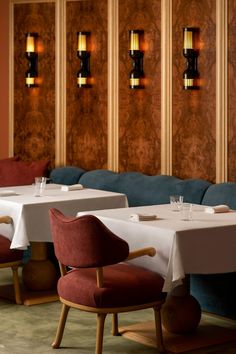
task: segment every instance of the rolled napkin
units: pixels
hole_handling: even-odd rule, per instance
[[[133,221],[137,222],[142,221],[148,221],[155,220],[157,219],[157,215],[153,214],[146,214],[134,213],[136,214],[131,214],[130,216],[130,220]]]
[[[83,185],[81,184],[76,184],[72,185],[64,185],[61,187],[61,191],[66,191],[64,192],[79,190],[83,189]]]
[[[218,213],[222,213],[229,212],[230,210],[230,208],[226,205],[216,205],[218,206],[210,207],[206,207],[205,210],[206,213],[212,213],[210,214]]]

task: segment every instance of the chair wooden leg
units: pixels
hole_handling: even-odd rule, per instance
[[[157,348],[160,353],[165,353],[165,350],[163,342],[163,337],[161,321],[161,314],[160,309],[161,308],[157,307],[152,308],[154,309],[155,322],[156,338],[157,344]]]
[[[114,315],[113,313],[112,320],[112,335],[115,336],[119,336],[120,334],[118,328],[118,315],[116,312]]]
[[[20,285],[18,271],[18,266],[12,266],[11,269],[12,269],[13,277],[13,281],[15,296],[15,300],[17,304],[22,304],[22,300],[21,296]]]
[[[61,314],[60,317],[58,326],[56,335],[53,344],[52,342],[52,347],[55,348],[59,348],[63,335],[64,330],[67,317],[70,307],[64,304],[62,304]]]
[[[95,354],[102,354],[103,340],[104,327],[105,319],[107,314],[106,313],[102,314],[104,313],[100,314],[97,314],[97,328],[96,343],[96,347]]]

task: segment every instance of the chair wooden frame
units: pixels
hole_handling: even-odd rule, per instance
[[[18,272],[18,268],[22,265],[22,261],[20,259],[19,261],[15,261],[2,263],[1,262],[0,260],[0,269],[3,268],[10,268],[12,269],[13,277],[13,283],[15,298],[15,302],[18,304],[22,304],[22,300],[20,286],[19,276]],[[4,216],[0,217],[0,223],[2,223],[11,224],[13,221],[11,217],[9,216]]]
[[[104,325],[107,314],[113,314],[112,327],[112,335],[119,336],[118,321],[118,313],[135,311],[149,308],[153,308],[154,312],[156,335],[156,342],[157,348],[159,352],[164,353],[165,351],[163,340],[161,321],[161,307],[165,300],[160,300],[155,302],[139,305],[126,307],[112,308],[95,308],[77,304],[66,300],[60,297],[60,301],[62,302],[62,308],[56,335],[51,347],[55,348],[59,348],[61,343],[67,318],[68,313],[71,308],[75,308],[83,311],[95,313],[97,314],[97,322],[96,345],[95,354],[102,354]],[[126,261],[139,257],[147,255],[152,257],[156,254],[156,250],[152,247],[143,248],[129,253]],[[103,287],[103,269],[101,266],[100,268],[96,268],[97,282],[98,287]],[[67,270],[65,266],[59,262],[60,270],[62,276],[66,274]]]

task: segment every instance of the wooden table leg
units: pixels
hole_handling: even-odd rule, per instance
[[[30,305],[36,303],[54,301],[58,298],[56,291],[56,286],[58,278],[58,274],[56,269],[53,263],[48,259],[47,252],[47,243],[43,242],[31,242],[31,257],[29,261],[23,266],[22,275],[23,284],[25,288],[24,304]],[[26,298],[29,297],[29,299]]]

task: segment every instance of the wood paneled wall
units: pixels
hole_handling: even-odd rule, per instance
[[[54,165],[55,153],[55,3],[28,3],[26,4],[15,4],[13,11],[14,11],[14,153],[27,160],[50,159],[52,167]],[[39,86],[34,88],[29,88],[25,87],[25,73],[28,68],[28,61],[25,56],[25,32],[37,32],[39,36],[37,44],[39,55],[38,64]]]
[[[173,131],[172,148],[173,166],[172,170],[173,174],[185,178],[192,175],[199,178],[206,178],[210,180],[215,180],[216,132],[215,126],[216,108],[216,50],[215,46],[216,38],[216,11],[215,0],[173,0],[172,10],[173,16],[173,79],[173,108],[172,123]],[[183,90],[183,72],[185,69],[185,59],[183,56],[183,27],[199,27],[199,47],[198,68],[200,75],[200,90]]]
[[[161,104],[160,100],[161,94],[161,8],[161,1],[153,0],[121,0],[119,3],[119,107],[119,171],[141,171],[148,174],[159,174],[161,169],[160,163],[161,145]],[[132,61],[129,55],[129,30],[139,29],[144,31],[144,61],[145,89],[130,90],[129,86],[129,75],[132,68]]]
[[[169,173],[184,178],[203,178],[213,182],[227,180],[236,181],[236,142],[235,104],[236,68],[235,56],[236,48],[236,0],[68,0],[55,0],[44,2],[40,0],[12,0],[14,12],[14,79],[14,153],[21,155],[25,159],[49,158],[57,164],[77,165],[86,169],[109,168],[119,171],[129,171],[134,170],[149,174]],[[185,68],[185,60],[182,53],[183,43],[182,28],[185,26],[198,27],[200,49],[198,63],[201,87],[199,91],[183,91],[182,86],[182,79]],[[145,89],[132,91],[129,87],[129,74],[132,67],[132,61],[129,56],[129,46],[128,33],[132,29],[144,29],[144,59]],[[27,68],[27,61],[24,56],[24,34],[28,31],[35,31],[39,33],[43,50],[39,58],[39,75],[42,81],[38,89],[30,89],[24,88],[24,74]],[[81,30],[91,31],[91,72],[93,80],[92,89],[79,89],[76,85],[76,74],[80,65],[76,50],[76,33]],[[55,62],[64,69],[58,71]],[[65,42],[65,46],[57,45]],[[169,27],[163,22],[164,18]]]
[[[66,30],[67,44],[66,51],[67,55],[66,66],[67,80],[66,84],[67,100],[67,124],[66,128],[67,134],[67,164],[77,165],[86,169],[101,168],[107,168],[107,73],[107,0],[84,0],[86,1],[68,2],[66,5]],[[77,57],[77,31],[90,31],[91,58],[90,62],[91,66],[92,88],[77,88],[76,75],[80,67],[80,61]]]

